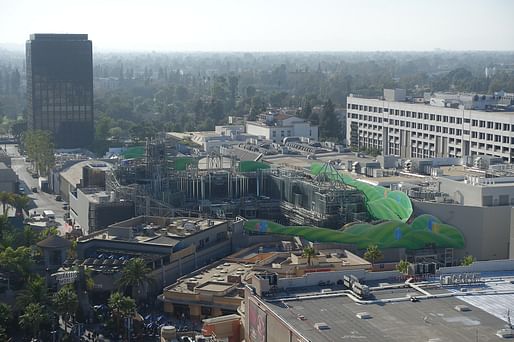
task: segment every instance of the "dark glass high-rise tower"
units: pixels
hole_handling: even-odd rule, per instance
[[[92,143],[94,135],[92,43],[88,38],[88,34],[32,34],[26,44],[28,119],[28,130],[44,130],[53,133],[55,146],[59,148],[76,148],[87,147]]]

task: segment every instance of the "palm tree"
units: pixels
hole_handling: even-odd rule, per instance
[[[33,229],[29,226],[25,226],[21,235],[23,241],[23,245],[29,247],[35,244],[38,240],[39,234]]]
[[[9,305],[4,303],[0,303],[0,328],[8,329],[7,328],[12,318],[12,309]]]
[[[115,325],[119,331],[121,327],[120,324],[121,320],[127,317],[131,317],[134,313],[136,309],[136,305],[134,299],[130,298],[131,297],[124,296],[119,292],[115,292],[111,294],[108,300],[108,308],[112,311],[112,315],[115,320]]]
[[[4,215],[0,215],[0,241],[3,240],[4,234],[9,228],[9,223],[7,215],[3,214]]]
[[[311,264],[311,258],[317,257],[316,256],[316,252],[314,248],[312,247],[305,247],[303,250],[302,256],[305,257],[307,257],[307,262],[310,267]]]
[[[3,215],[6,216],[7,214],[8,206],[6,206],[12,202],[13,193],[4,192],[0,192],[0,202],[2,202],[3,208]]]
[[[20,309],[26,307],[30,304],[36,303],[43,305],[48,302],[48,289],[45,282],[45,278],[38,276],[30,279],[29,280],[26,286],[19,294],[16,300],[17,305]]]
[[[70,316],[74,316],[78,308],[78,297],[71,285],[63,286],[57,293],[55,293],[52,301],[55,309],[58,314],[62,316],[65,323],[65,333],[67,334],[67,323],[70,317]]]
[[[2,251],[0,251],[0,270],[5,271],[9,275],[8,280],[8,286],[12,278],[16,278],[24,280],[27,276],[33,264],[33,260],[31,254],[31,250],[29,247],[21,246],[15,249],[9,246]]]
[[[11,203],[16,209],[16,215],[19,216],[22,214],[23,210],[27,210],[28,204],[29,204],[31,200],[28,196],[24,195],[14,195]]]
[[[365,259],[373,264],[377,261],[381,259],[383,256],[377,245],[369,245],[367,248],[366,252],[364,254],[364,259]]]
[[[118,286],[122,289],[126,289],[130,287],[132,292],[132,297],[136,298],[136,300],[141,296],[141,290],[145,288],[145,287],[154,283],[154,279],[149,277],[151,270],[146,264],[145,260],[141,258],[135,258],[130,260],[129,260],[123,269],[121,277],[118,281]]]
[[[39,331],[40,325],[46,321],[47,317],[45,313],[42,305],[37,303],[30,303],[25,309],[23,314],[19,316],[19,323],[21,327],[27,330],[32,331],[32,337],[37,338]]]
[[[409,269],[410,263],[406,260],[400,260],[400,262],[396,265],[396,269],[400,272],[404,274],[407,274]]]

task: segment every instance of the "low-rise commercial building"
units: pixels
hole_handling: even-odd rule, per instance
[[[238,220],[233,221],[213,219],[155,217],[141,216],[110,225],[107,229],[97,231],[78,239],[77,246],[77,255],[84,265],[93,269],[97,277],[107,285],[97,284],[97,288],[101,290],[108,290],[106,286],[113,283],[113,278],[127,260],[136,257],[144,258],[152,270],[151,276],[156,280],[156,285],[165,286],[175,281],[181,276],[220,259],[233,252],[233,244],[242,238],[242,221]]]
[[[335,341],[344,340],[381,341],[466,341],[478,339],[482,341],[496,341],[505,330],[505,323],[509,320],[506,308],[514,293],[510,278],[500,281],[495,277],[506,274],[500,271],[496,276],[489,271],[490,267],[483,268],[489,273],[466,276],[467,272],[479,272],[476,267],[468,271],[465,266],[459,269],[447,268],[453,274],[458,273],[457,279],[474,279],[473,290],[465,281],[445,287],[439,280],[417,283],[400,281],[395,272],[381,272],[353,273],[353,278],[359,282],[360,286],[353,286],[346,282],[346,278],[337,272],[326,272],[309,281],[302,278],[281,279],[277,282],[267,274],[254,274],[251,285],[245,288],[245,298],[240,310],[246,341],[254,342],[311,341]]]
[[[134,216],[134,204],[129,201],[119,201],[114,197],[114,193],[105,191],[97,188],[79,188],[74,191],[70,192],[69,202],[70,214],[70,218],[75,229],[80,229],[83,235],[87,235],[95,231],[106,228],[110,225],[114,223],[126,220]]]
[[[305,137],[314,140],[318,140],[318,125],[312,125],[309,121],[287,114],[273,111],[261,115],[258,121],[246,121],[246,132],[251,135],[257,136],[275,143],[282,143],[285,137]]]
[[[281,246],[277,248],[277,244],[258,244],[231,255],[216,263],[192,273],[180,279],[174,284],[164,288],[161,298],[164,304],[164,310],[171,315],[191,317],[196,319],[214,317],[236,313],[244,297],[244,286],[251,283],[255,273],[275,274],[278,279],[291,279],[304,276],[308,274],[317,274],[321,272],[334,272],[355,270],[362,272],[371,268],[371,264],[365,260],[347,251],[334,247],[319,250],[311,257],[302,256],[302,250],[286,251],[294,246],[289,242],[283,241]]]

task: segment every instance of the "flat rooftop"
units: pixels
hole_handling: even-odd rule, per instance
[[[172,246],[180,242],[182,239],[195,234],[221,225],[228,222],[226,220],[182,217],[167,217],[145,216],[140,216],[113,224],[106,229],[98,231],[80,238],[81,242],[94,239],[116,241],[125,241]]]
[[[357,156],[353,153],[326,152],[328,153],[322,153],[316,154],[316,160],[309,159],[304,155],[295,155],[283,154],[279,155],[265,156],[264,159],[268,162],[274,164],[278,166],[287,166],[295,168],[310,168],[311,165],[315,163],[321,163],[338,160],[342,163],[346,164],[348,161],[359,162],[363,167],[365,163],[368,163],[376,161],[376,158],[369,156]]]
[[[187,294],[192,294],[197,293],[196,289],[204,290],[214,292],[221,292],[229,290],[234,284],[228,281],[228,277],[240,277],[242,281],[248,279],[253,272],[253,265],[244,263],[234,262],[228,262],[224,261],[210,268],[204,268],[204,269],[180,279],[176,283],[165,288],[164,291],[175,292]],[[195,283],[194,288],[188,286],[188,283]]]
[[[455,310],[455,306],[467,304],[458,298],[446,298],[423,300],[416,302],[405,301],[392,303],[363,305],[357,304],[347,297],[325,297],[327,298],[308,299],[284,302],[267,302],[268,307],[304,336],[311,341],[332,341],[351,340],[374,341],[476,341],[496,341],[500,340],[495,334],[500,329],[504,327],[505,322],[477,307],[470,306],[471,311],[461,312]],[[317,330],[314,325],[321,322],[328,324],[328,330]],[[356,314],[366,312],[372,317],[367,319],[359,319]],[[297,317],[304,316],[301,320]]]

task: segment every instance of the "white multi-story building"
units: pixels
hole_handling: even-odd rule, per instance
[[[498,96],[474,95],[450,96],[444,101],[445,94],[437,94],[428,101],[407,100],[404,90],[384,90],[384,99],[363,98],[350,95],[347,99],[347,138],[350,146],[381,149],[384,155],[397,155],[406,158],[460,157],[470,155],[483,155],[500,157],[506,161],[514,163],[514,113],[512,109],[512,101]],[[474,108],[485,108],[479,110]]]
[[[246,133],[252,135],[257,136],[278,143],[283,142],[283,139],[287,137],[305,137],[314,140],[318,140],[318,125],[312,125],[309,121],[290,115],[282,113],[268,113],[261,116],[260,120],[256,121],[246,121]]]

